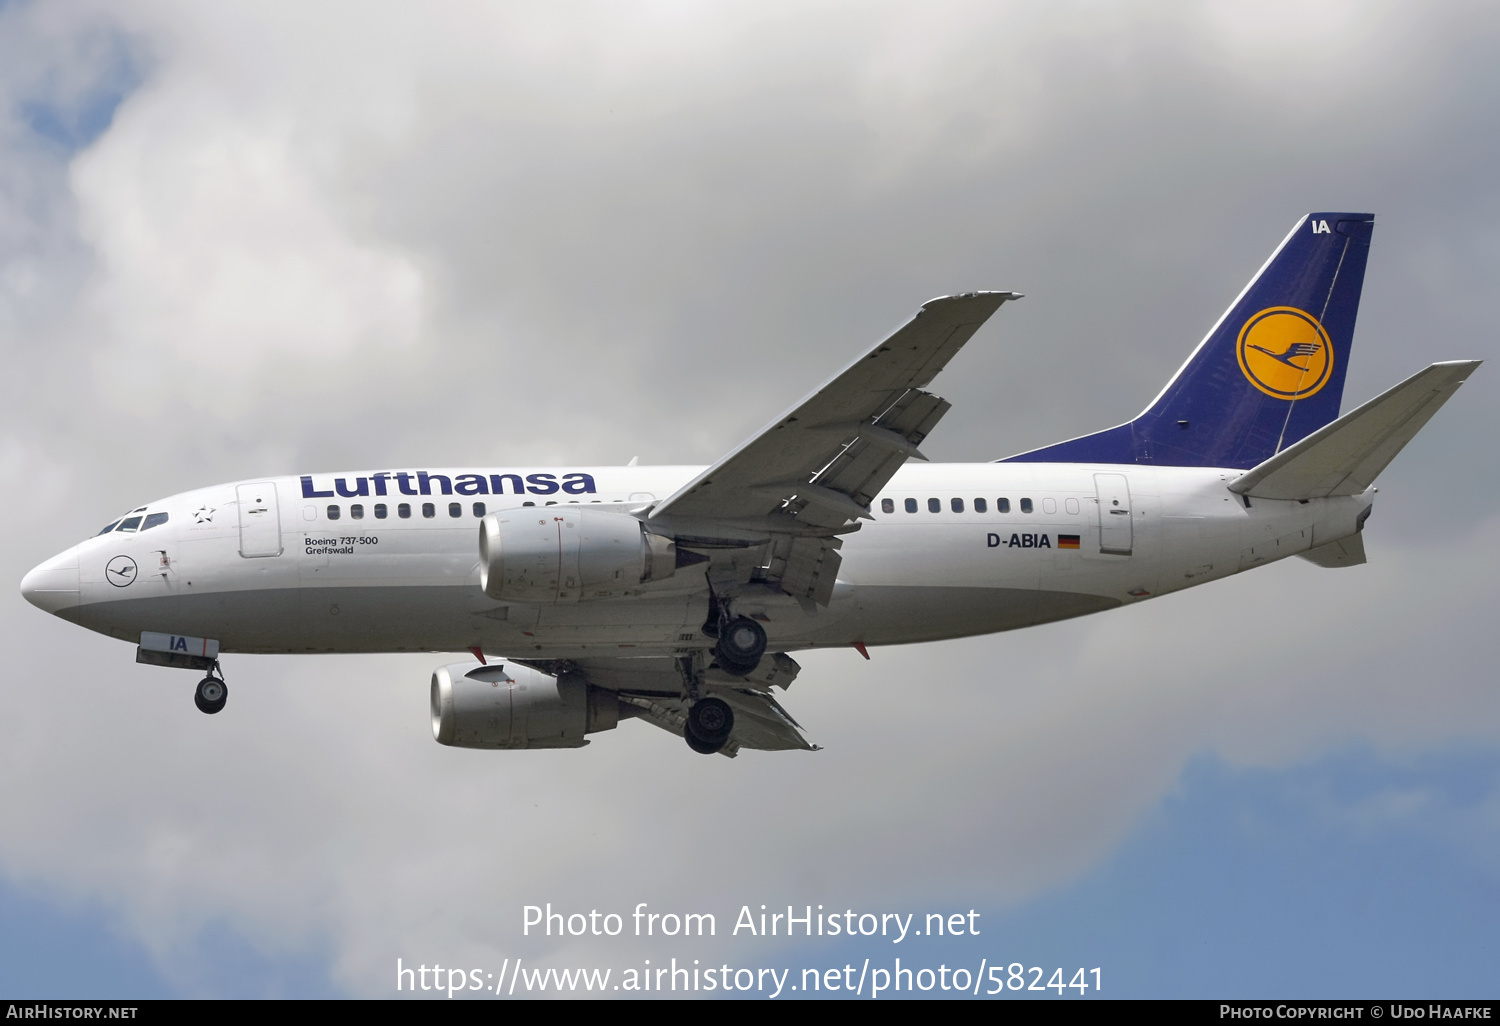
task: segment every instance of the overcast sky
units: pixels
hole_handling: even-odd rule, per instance
[[[0,506],[7,580],[147,500],[219,481],[374,465],[709,463],[934,296],[978,288],[1020,291],[934,384],[955,407],[923,449],[934,460],[989,460],[1128,419],[1149,400],[1296,220],[1308,210],[1374,210],[1376,229],[1344,402],[1347,410],[1434,360],[1493,356],[1492,306],[1500,259],[1499,11],[1477,3],[372,4],[12,3],[0,4]],[[1109,995],[1493,995],[1500,873],[1500,691],[1491,650],[1497,604],[1496,367],[1483,367],[1381,478],[1364,567],[1330,572],[1296,559],[1161,601],[1020,633],[910,648],[809,654],[786,703],[824,751],[702,759],[660,731],[632,722],[581,751],[492,753],[445,750],[430,739],[426,682],[442,656],[229,658],[230,708],[209,720],[191,705],[191,674],[134,665],[131,648],[43,615],[12,590],[0,613],[11,669],[0,692],[0,990],[9,995],[390,995],[396,960],[497,971],[503,959],[620,967],[676,958],[801,967],[871,957],[1103,967]],[[723,936],[743,903],[911,912],[980,910],[988,934],[942,947],[765,943]],[[521,906],[549,901],[563,909],[714,911],[721,936],[699,944],[521,937]]]

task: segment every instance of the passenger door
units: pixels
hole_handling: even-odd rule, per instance
[[[240,543],[240,556],[247,558],[270,557],[278,556],[283,552],[279,520],[279,509],[275,483],[263,482],[237,485]]]
[[[1094,475],[1098,505],[1100,552],[1107,554],[1130,555],[1133,548],[1133,534],[1131,504],[1127,479],[1123,474],[1100,473]]]

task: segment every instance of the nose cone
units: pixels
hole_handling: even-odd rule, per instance
[[[77,546],[44,562],[26,574],[21,583],[21,593],[26,600],[44,611],[56,614],[79,605],[79,568]]]

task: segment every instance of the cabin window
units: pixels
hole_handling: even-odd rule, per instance
[[[117,530],[121,532],[134,532],[138,530],[142,517],[138,516],[129,516],[120,521],[119,526]]]
[[[1033,512],[1033,504],[1032,499],[1026,497],[1020,498],[1020,510],[1022,513],[1029,514]]]
[[[894,513],[895,507],[894,500],[890,498],[885,498],[881,500],[881,508],[883,513],[889,514]]]
[[[522,504],[523,507],[533,507],[537,504],[533,501],[524,501]]]
[[[402,503],[398,505],[398,514],[399,518],[406,519],[410,518],[412,514],[410,503]]]
[[[938,498],[930,497],[927,502],[928,511],[932,513],[937,513],[941,511],[941,502]]]
[[[328,519],[332,521],[340,519],[341,513],[339,504],[331,504],[327,506],[326,513]]]
[[[906,498],[904,505],[905,511],[910,514],[918,513],[918,504],[916,498]]]
[[[159,526],[168,522],[169,514],[164,512],[148,514],[140,530],[144,531]]]
[[[1056,499],[1049,497],[1042,499],[1042,504],[1043,512],[1050,515],[1056,513],[1057,508]]]
[[[116,528],[121,521],[117,520],[112,522],[99,532],[97,533],[100,535],[110,532]]]
[[[486,504],[483,502],[474,502],[472,508],[473,515],[477,518],[483,518],[486,514]]]
[[[961,498],[955,497],[951,499],[950,505],[953,513],[963,513],[965,508],[964,500]]]
[[[387,505],[383,503],[375,504],[373,512],[376,519],[386,519],[388,515],[388,509]]]
[[[975,498],[973,501],[973,506],[976,513],[986,513],[988,508],[987,500],[984,498]]]
[[[1067,498],[1065,501],[1065,509],[1068,514],[1073,515],[1077,515],[1080,510],[1079,503],[1076,498]]]
[[[422,517],[431,519],[435,517],[435,503],[422,503]]]
[[[350,513],[351,519],[363,519],[364,515],[364,506],[361,504],[351,504],[350,509]]]
[[[1009,499],[1005,497],[1001,497],[996,500],[996,510],[998,513],[1007,514],[1010,512],[1010,503]]]
[[[449,504],[448,509],[450,518],[460,518],[463,512],[461,503],[454,502]]]

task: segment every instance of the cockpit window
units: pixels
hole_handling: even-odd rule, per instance
[[[117,520],[112,522],[100,531],[98,532],[99,536],[110,532],[118,526],[120,520]]]
[[[164,512],[150,513],[146,518],[140,529],[143,531],[148,530],[161,525],[167,523],[169,519],[169,514]]]
[[[133,532],[137,531],[142,521],[142,517],[137,515],[124,518],[119,524],[117,530],[121,532]]]

